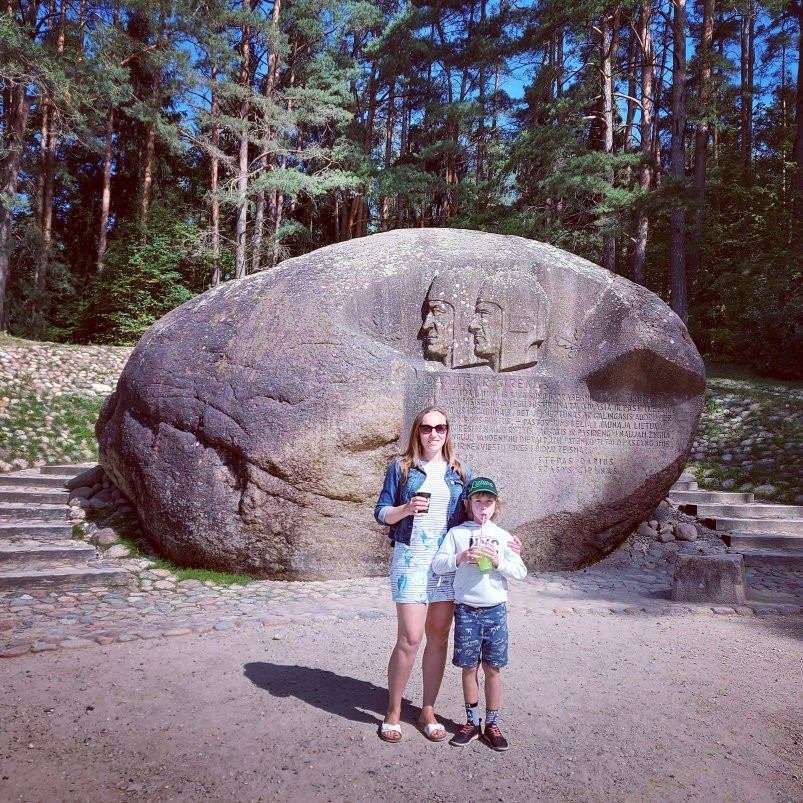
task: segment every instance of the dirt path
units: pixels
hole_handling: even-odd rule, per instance
[[[201,635],[26,656],[2,663],[3,693],[0,705],[0,798],[4,801],[440,801],[493,800],[516,801],[800,801],[803,797],[803,710],[800,694],[803,618],[621,615],[562,616],[549,611],[524,615],[511,608],[512,664],[505,674],[502,725],[513,746],[506,754],[495,754],[479,742],[461,750],[427,742],[412,724],[417,709],[409,706],[401,745],[380,743],[375,732],[384,703],[384,667],[395,629],[390,616],[351,621],[309,622],[277,633],[251,627],[217,636]],[[449,728],[463,721],[458,674],[449,664],[438,707]],[[418,671],[408,696],[420,700]]]

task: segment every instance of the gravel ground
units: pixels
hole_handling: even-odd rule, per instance
[[[3,663],[0,798],[4,801],[461,801],[470,800],[529,801],[800,801],[803,797],[803,710],[799,690],[803,617],[740,618],[681,614],[564,615],[536,604],[534,587],[519,583],[511,603],[511,666],[505,671],[501,724],[512,745],[508,753],[495,754],[479,741],[462,750],[427,742],[413,725],[417,708],[406,707],[401,745],[383,744],[376,735],[385,699],[385,663],[394,638],[395,620],[386,606],[355,620],[303,618],[274,627],[244,627],[231,631],[27,655]],[[448,665],[438,710],[450,731],[463,721],[459,673]],[[411,701],[420,701],[420,676],[417,669],[408,691]]]

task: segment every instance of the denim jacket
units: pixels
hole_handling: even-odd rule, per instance
[[[385,512],[387,508],[406,504],[422,486],[426,478],[425,472],[420,468],[413,466],[409,469],[407,478],[402,487],[402,474],[398,457],[388,468],[383,487],[377,502],[374,513],[376,521],[380,524],[384,524]],[[445,480],[450,491],[450,500],[447,518],[447,529],[464,522],[466,518],[464,507],[461,503],[465,489],[471,478],[471,472],[465,465],[466,481],[451,466],[447,466]],[[395,524],[389,525],[389,538],[393,541],[410,544],[414,516],[407,516]]]

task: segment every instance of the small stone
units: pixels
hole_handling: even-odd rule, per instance
[[[27,654],[31,649],[31,645],[24,644],[8,648],[4,650],[0,651],[0,658],[7,658],[18,657]]]
[[[185,627],[178,627],[176,628],[172,628],[164,631],[163,636],[169,636],[167,637],[187,635],[192,633],[192,629]]]
[[[230,629],[234,626],[232,621],[227,620],[223,620],[218,622],[214,626],[214,630],[218,631],[222,631]]]
[[[167,580],[159,580],[154,583],[153,586],[155,589],[162,590],[174,590],[175,587],[173,583]]]
[[[70,500],[77,499],[88,499],[91,494],[91,488],[85,486],[80,487],[70,492],[69,498]]]
[[[165,578],[170,577],[172,573],[168,570],[162,569],[153,569],[149,572],[154,576],[160,578]]]
[[[66,649],[76,649],[93,646],[95,642],[88,639],[80,638],[69,638],[59,642],[59,646]]]
[[[734,608],[736,613],[740,616],[753,616],[754,613],[751,607],[745,606],[738,606]]]
[[[777,492],[778,489],[774,485],[767,483],[755,487],[753,490],[756,495],[763,496],[774,496]]]
[[[675,526],[674,532],[676,539],[684,541],[696,541],[698,537],[698,533],[695,525],[688,523],[680,523]]]
[[[93,544],[100,546],[109,546],[118,542],[119,538],[116,532],[110,528],[103,528],[98,530],[90,539]]]
[[[719,606],[711,608],[715,614],[722,615],[731,615],[736,613],[735,609],[731,607]]]
[[[115,558],[121,558],[128,557],[132,554],[128,547],[122,544],[117,544],[112,546],[103,553],[103,557],[112,559]]]
[[[36,641],[31,646],[31,651],[35,653],[46,651],[54,650],[57,648],[56,644],[40,641]]]
[[[670,530],[664,530],[658,534],[658,540],[662,543],[668,543],[675,540],[675,537]]]
[[[636,529],[637,534],[648,538],[655,539],[658,537],[658,533],[651,524],[646,522],[643,522],[638,525],[637,531]]]

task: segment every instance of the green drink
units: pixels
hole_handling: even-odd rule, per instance
[[[486,572],[490,571],[493,567],[493,563],[490,557],[485,555],[477,556],[477,566],[481,572]]]
[[[485,555],[479,555],[476,560],[476,564],[479,570],[484,573],[492,570],[493,566],[493,562],[491,558]],[[481,547],[485,547],[489,546],[488,541],[480,534],[477,545]]]

